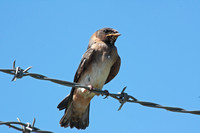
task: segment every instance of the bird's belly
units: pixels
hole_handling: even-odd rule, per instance
[[[105,65],[99,66],[95,66],[94,64],[94,66],[91,73],[90,74],[86,76],[86,82],[87,80],[90,86],[91,84],[94,88],[101,89],[102,89],[104,84],[105,84],[105,82],[109,74],[111,66]]]
[[[80,81],[79,82],[80,84],[88,86],[88,85],[92,85],[93,87],[98,89],[102,89],[108,76],[110,72],[111,67],[112,65],[108,63],[107,64],[103,63],[105,64],[92,64],[92,67],[90,69],[86,70],[86,71],[83,75]],[[93,97],[95,94],[85,90],[84,88],[78,88],[78,92],[87,97]]]

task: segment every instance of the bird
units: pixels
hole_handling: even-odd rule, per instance
[[[89,41],[88,47],[86,51],[83,55],[80,63],[74,77],[74,82],[93,88],[102,89],[104,85],[108,83],[118,74],[120,67],[121,63],[121,59],[116,48],[115,43],[117,39],[121,34],[116,30],[112,28],[103,28],[96,31],[91,37]],[[65,109],[65,112],[63,116],[60,121],[61,128],[62,127],[68,128],[66,127],[81,129],[86,129],[89,125],[89,117],[90,103],[91,99],[95,96],[95,94],[83,88],[72,87],[70,94],[61,101],[57,107],[60,111],[61,110]]]

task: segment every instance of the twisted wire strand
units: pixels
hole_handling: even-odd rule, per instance
[[[119,111],[126,102],[137,103],[143,106],[157,108],[163,109],[174,112],[184,113],[188,113],[198,115],[200,115],[200,110],[195,110],[191,111],[187,110],[177,107],[162,106],[162,105],[155,103],[151,102],[141,101],[138,100],[132,96],[124,92],[126,88],[125,86],[122,91],[118,94],[110,93],[106,90],[102,90],[98,89],[95,88],[91,90],[90,87],[86,86],[80,84],[67,81],[50,78],[47,77],[43,75],[35,73],[28,73],[28,70],[32,69],[29,66],[28,68],[24,70],[19,67],[15,67],[15,60],[13,63],[13,69],[0,69],[0,71],[13,75],[14,75],[12,81],[16,81],[16,79],[19,79],[25,76],[29,76],[33,78],[41,80],[45,80],[49,81],[62,85],[70,87],[81,87],[86,89],[98,95],[101,94],[99,95],[105,96],[105,98],[109,96],[119,101],[121,105],[120,104]]]
[[[24,123],[19,120],[19,119],[18,117],[18,122],[14,121],[10,121],[6,122],[0,121],[0,125],[5,125],[14,129],[19,130],[17,131],[22,131],[22,133],[29,133],[33,132],[40,133],[53,133],[50,131],[40,130],[39,128],[35,127],[34,128],[35,121],[35,117],[33,123],[32,124],[28,123]],[[22,127],[20,128],[16,126],[13,125],[19,125]]]

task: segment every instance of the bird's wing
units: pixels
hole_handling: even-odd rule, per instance
[[[106,84],[112,80],[118,73],[120,68],[121,63],[121,59],[118,55],[118,58],[111,68],[110,72],[105,83]]]
[[[93,59],[93,57],[95,50],[90,48],[88,49],[87,50],[84,54],[82,58],[78,68],[74,77],[74,82],[77,83],[78,83],[79,80],[81,76],[88,67],[92,61]],[[75,89],[74,86],[71,91],[71,94],[72,96]]]
[[[95,51],[94,49],[89,48],[84,54],[82,58],[78,68],[74,77],[74,82],[77,83],[78,83],[79,80],[81,76],[88,67],[93,60],[93,56]],[[70,94],[64,99],[63,99],[57,107],[57,109],[58,107],[60,111],[61,110],[65,108],[66,108],[67,111],[67,107],[68,108],[72,101],[73,96],[75,89],[75,88],[74,86],[71,90]]]
[[[74,77],[74,82],[77,83],[78,83],[79,80],[81,76],[91,63],[93,60],[94,55],[93,57],[95,50],[90,48],[88,49],[87,50],[83,55],[81,61]],[[76,87],[73,87],[71,91],[70,95],[72,98],[75,88]]]
[[[79,65],[78,69],[77,70],[74,78],[74,82],[76,82],[76,84],[79,80],[81,76],[88,67],[92,61],[93,59],[94,51],[96,50],[89,48],[84,54]]]

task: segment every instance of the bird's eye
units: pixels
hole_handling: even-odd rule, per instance
[[[104,33],[108,33],[109,31],[108,30],[104,30]]]

